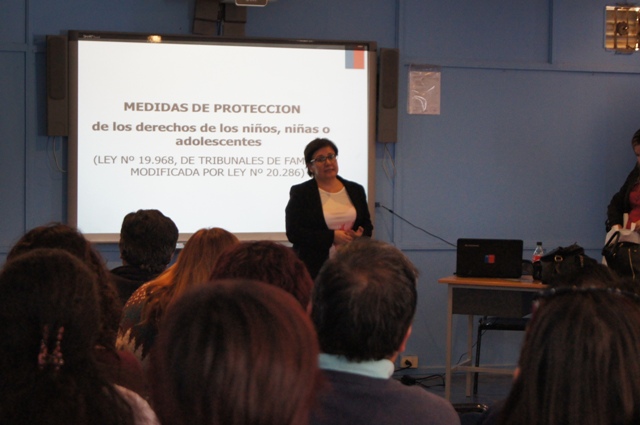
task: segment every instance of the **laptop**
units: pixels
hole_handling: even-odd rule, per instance
[[[456,275],[460,277],[516,278],[520,278],[522,274],[523,241],[510,239],[478,239],[462,238],[457,241]]]

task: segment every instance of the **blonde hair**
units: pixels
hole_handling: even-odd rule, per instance
[[[189,238],[174,264],[159,276],[147,284],[147,293],[150,299],[146,304],[142,313],[142,322],[153,322],[158,323],[166,309],[185,292],[191,288],[207,282],[222,252],[229,247],[239,243],[238,238],[233,234],[223,229],[215,227],[208,229],[200,229]]]

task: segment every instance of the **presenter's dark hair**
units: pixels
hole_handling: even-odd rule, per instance
[[[125,215],[122,223],[120,235],[119,246],[121,257],[126,263],[154,274],[158,274],[165,270],[171,260],[174,253],[179,235],[178,229],[173,221],[158,210],[152,209],[140,210]]]
[[[107,382],[95,361],[94,353],[100,328],[99,296],[95,273],[77,257],[64,250],[39,248],[27,251],[8,260],[0,274],[0,384],[0,414],[2,424],[79,424],[83,423],[118,424],[133,424],[132,410],[113,385]]]
[[[389,357],[399,349],[414,317],[417,300],[416,284],[418,273],[415,267],[401,251],[387,243],[367,238],[360,238],[347,245],[325,263],[316,279],[312,299],[312,309],[311,316],[318,333],[321,351],[329,354],[342,355],[353,361],[381,360]]]
[[[319,372],[317,366],[318,346],[313,326],[307,314],[291,295],[280,289],[260,282],[243,280],[220,280],[194,289],[187,293],[169,309],[151,358],[152,395],[155,408],[161,423],[177,425],[306,425],[319,383]]]
[[[313,281],[305,265],[297,256],[291,248],[272,241],[265,240],[259,241],[243,242],[230,248],[221,254],[217,264],[210,277],[211,280],[224,279],[247,279],[260,281],[280,288],[294,296],[305,309],[309,306],[313,285]]]
[[[640,423],[640,363],[637,356],[640,351],[640,305],[635,294],[627,294],[602,288],[574,287],[557,288],[555,295],[544,296],[534,313],[521,350],[518,374],[503,409],[500,423],[512,425],[557,424],[579,424],[592,425],[611,424],[628,425]]]
[[[78,258],[94,272],[97,279],[100,298],[101,328],[98,343],[107,349],[115,350],[115,341],[122,311],[122,306],[115,288],[110,278],[105,262],[99,253],[80,231],[73,227],[60,223],[51,223],[51,224],[35,227],[22,236],[11,249],[7,256],[7,260],[37,248],[58,248],[68,252]]]
[[[305,162],[307,167],[308,175],[313,177],[313,174],[308,169],[309,165],[310,165],[313,158],[314,153],[318,150],[328,146],[332,148],[337,156],[338,154],[338,149],[336,145],[330,140],[325,138],[316,138],[307,144],[304,151]]]

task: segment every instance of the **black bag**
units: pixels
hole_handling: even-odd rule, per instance
[[[533,278],[540,281],[545,284],[552,286],[556,285],[564,277],[568,277],[579,272],[585,267],[597,264],[596,260],[586,255],[582,247],[574,243],[566,247],[559,247],[542,256],[539,262],[534,262]]]
[[[632,278],[634,280],[640,280],[640,245],[633,242],[623,241],[619,241],[621,233],[617,231],[608,240],[602,250],[602,254],[606,261],[609,268],[616,272],[619,276]]]

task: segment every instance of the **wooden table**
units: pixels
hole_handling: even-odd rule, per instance
[[[472,374],[476,372],[484,372],[502,374],[512,374],[513,370],[501,368],[475,367],[472,362],[474,315],[509,317],[523,317],[531,312],[532,300],[535,293],[547,287],[529,276],[523,276],[519,279],[477,278],[463,278],[455,276],[447,276],[437,281],[448,286],[446,353],[445,388],[445,398],[449,401],[451,392],[451,373],[458,370],[466,373],[466,394],[468,398],[471,394],[471,388]],[[453,318],[454,314],[468,315],[467,336],[467,351],[466,359],[460,363],[452,367],[452,346]]]

